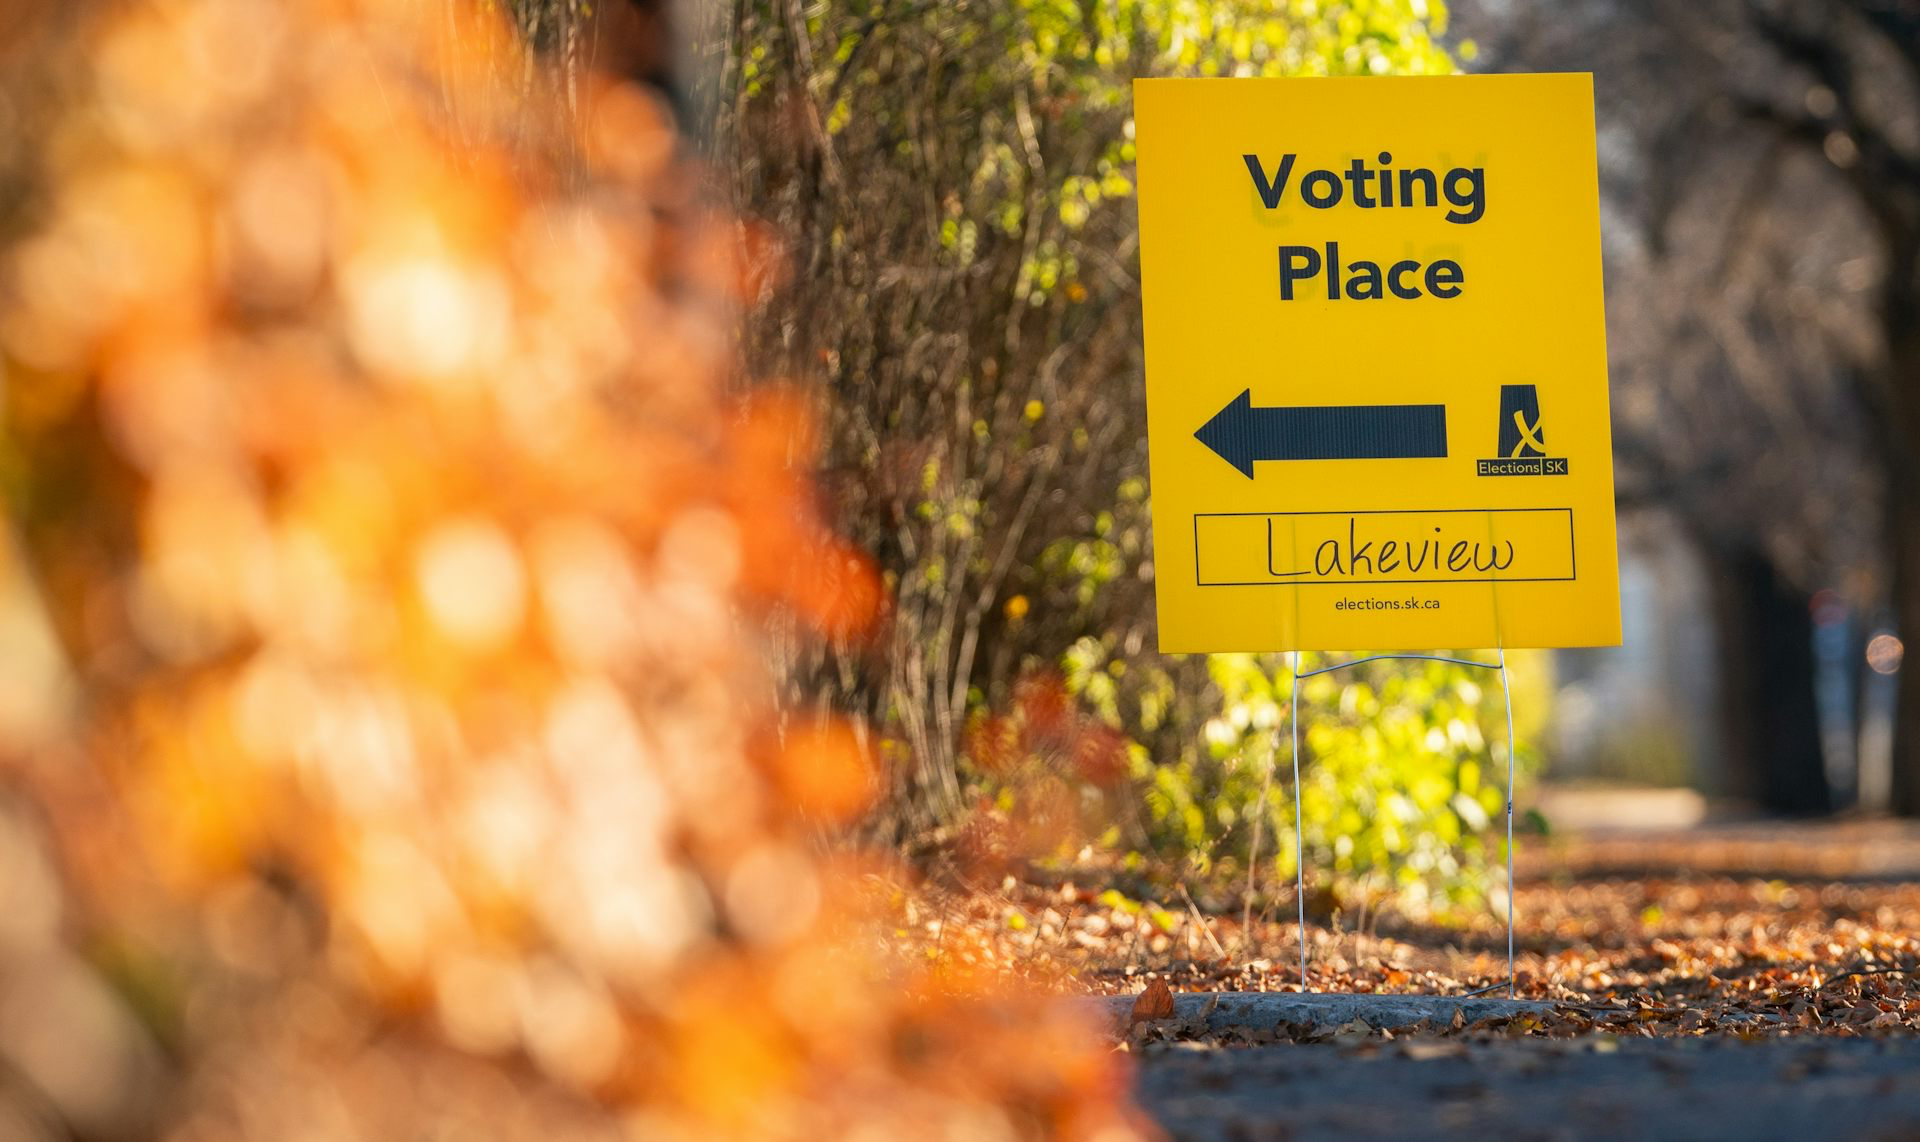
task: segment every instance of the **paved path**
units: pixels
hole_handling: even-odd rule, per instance
[[[1811,1039],[1766,1041],[1621,1039],[1608,1036],[1572,1040],[1471,1043],[1458,1040],[1411,1040],[1350,1046],[1285,1044],[1243,1049],[1151,1045],[1141,1057],[1138,1097],[1173,1138],[1214,1140],[1305,1139],[1689,1139],[1891,1140],[1920,1138],[1920,1039]]]

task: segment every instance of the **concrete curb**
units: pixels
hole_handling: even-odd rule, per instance
[[[1466,1025],[1482,1019],[1551,1013],[1552,1003],[1497,998],[1362,994],[1225,992],[1221,993],[1178,993],[1174,995],[1175,1020],[1198,1020],[1212,1002],[1212,1010],[1206,1016],[1206,1029],[1217,1034],[1236,1028],[1266,1032],[1281,1024],[1330,1033],[1359,1020],[1375,1030],[1401,1030],[1425,1023],[1443,1028],[1453,1025],[1457,1013]],[[1117,1026],[1125,1025],[1136,995],[1096,997],[1095,1001]]]

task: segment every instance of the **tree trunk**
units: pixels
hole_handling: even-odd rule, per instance
[[[1891,570],[1890,583],[1896,632],[1909,647],[1920,639],[1920,496],[1908,481],[1896,477],[1889,482],[1887,553]],[[1892,811],[1901,816],[1920,816],[1920,661],[1904,665],[1895,676],[1896,693],[1892,750]]]
[[[1718,547],[1707,552],[1709,588],[1714,602],[1719,668],[1718,705],[1727,767],[1738,789],[1770,811],[1800,815],[1829,813],[1833,806],[1823,764],[1815,692],[1815,664],[1809,596],[1781,577],[1766,556],[1752,549]]]
[[[1910,646],[1920,639],[1920,467],[1916,467],[1916,447],[1920,445],[1920,240],[1894,241],[1881,317],[1886,333],[1891,374],[1884,401],[1876,407],[1871,389],[1867,397],[1888,463],[1885,516],[1889,586],[1897,636]],[[1891,808],[1897,816],[1920,816],[1920,662],[1900,669],[1895,677],[1896,693],[1891,753]]]

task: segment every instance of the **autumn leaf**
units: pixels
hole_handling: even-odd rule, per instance
[[[1164,979],[1156,977],[1139,996],[1132,1007],[1129,1019],[1129,1028],[1139,1023],[1172,1018],[1174,1014],[1174,1002],[1171,990]]]

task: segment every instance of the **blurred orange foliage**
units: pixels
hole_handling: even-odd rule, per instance
[[[900,869],[820,843],[819,828],[857,820],[884,780],[855,726],[776,717],[758,619],[779,609],[821,638],[856,640],[881,618],[882,589],[867,560],[830,535],[814,511],[805,403],[790,391],[733,389],[732,319],[763,266],[741,256],[741,227],[705,207],[657,99],[606,77],[588,79],[579,116],[541,116],[497,79],[521,48],[480,9],[416,0],[152,0],[28,18],[7,58],[33,57],[52,97],[30,109],[29,201],[0,245],[0,353],[20,548],[64,647],[77,711],[69,734],[7,752],[21,793],[0,819],[0,1054],[30,1092],[0,1083],[0,1134],[178,1138],[1132,1136],[1122,1073],[1076,1012],[1019,995],[959,954],[903,963],[882,936]],[[1111,742],[1058,743],[1097,782],[1115,772]]]

